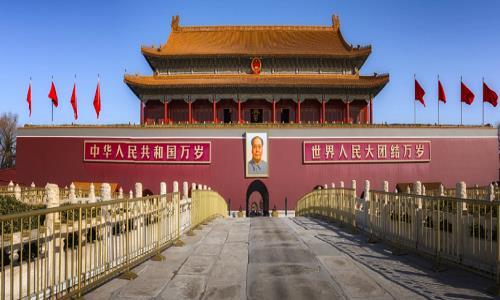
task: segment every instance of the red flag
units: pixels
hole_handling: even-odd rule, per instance
[[[53,100],[52,101],[53,104],[56,108],[58,105],[58,99],[55,86],[53,80],[52,82],[50,91],[48,95],[48,97]]]
[[[442,101],[442,102],[446,103],[446,97],[443,86],[442,85],[439,79],[438,81],[438,101]]]
[[[425,92],[424,90],[416,79],[415,80],[415,100],[419,100],[424,106],[424,107],[426,106],[425,103],[424,98]]]
[[[491,104],[495,107],[497,106],[498,102],[498,95],[492,90],[487,86],[485,82],[483,82],[483,102],[487,102]]]
[[[76,121],[78,118],[77,102],[76,91],[76,83],[74,83],[74,87],[72,93],[71,99],[70,102],[73,108],[74,112],[74,117]]]
[[[475,97],[475,96],[469,88],[462,82],[461,83],[461,102],[463,102],[469,105],[471,105]]]
[[[100,90],[100,85],[99,80],[98,82],[94,99],[93,103],[97,116],[98,119],[99,117],[99,116],[101,108]]]
[[[31,82],[30,80],[29,88],[28,90],[26,99],[28,103],[29,109],[29,116],[31,117],[32,110],[32,106],[31,91]]]

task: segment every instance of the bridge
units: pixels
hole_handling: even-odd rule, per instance
[[[494,299],[484,291],[494,283],[472,273],[451,267],[443,272],[434,272],[432,263],[416,255],[394,256],[384,244],[369,244],[363,236],[349,233],[334,224],[310,218],[263,218],[218,219],[205,226],[192,237],[184,237],[185,246],[180,248],[172,247],[163,252],[166,260],[162,262],[149,261],[133,269],[139,277],[132,281],[117,279],[111,281],[86,295],[86,299],[269,299],[487,299]]]
[[[401,194],[370,190],[365,183],[364,198],[360,199],[354,189],[341,187],[316,190],[304,196],[298,201],[294,217],[229,218],[225,200],[214,191],[199,184],[188,195],[185,183],[181,194],[176,182],[171,193],[167,193],[163,182],[160,195],[143,197],[139,186],[127,199],[121,192],[113,200],[109,184],[103,183],[97,197],[93,190],[76,198],[74,188],[60,194],[56,185],[47,185],[44,192],[17,188],[16,198],[22,201],[47,202],[48,208],[17,214],[0,216],[2,244],[0,290],[2,299],[34,298],[137,299],[333,299],[494,299],[498,292],[498,247],[497,216],[500,206],[498,201],[474,199],[458,185],[454,195],[423,195],[417,183],[414,192]],[[494,198],[494,188],[489,192],[473,192]]]

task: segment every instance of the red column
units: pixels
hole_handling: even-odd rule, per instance
[[[168,119],[168,104],[167,99],[165,99],[164,106],[164,124],[168,124],[169,120]]]
[[[213,123],[216,123],[217,121],[217,117],[216,102],[216,98],[214,95],[213,100]]]
[[[325,123],[326,121],[325,116],[326,118],[326,103],[324,97],[322,100],[322,106],[321,119],[321,123]]]
[[[297,100],[298,100],[297,105],[297,109],[296,120],[297,118],[296,122],[299,123],[301,122],[301,113],[300,109],[301,105],[300,102],[300,98],[298,95]]]
[[[141,125],[144,124],[144,104],[141,100],[140,102],[140,123]]]
[[[238,123],[240,124],[242,123],[241,116],[241,102],[239,98],[238,99]]]
[[[370,107],[369,105],[370,109],[370,124],[373,124],[373,98],[374,97],[370,96],[370,105],[369,103]]]
[[[368,124],[369,122],[368,117],[369,119],[369,114],[368,110],[369,108],[369,104],[368,102],[365,108],[365,123]]]
[[[193,123],[192,112],[192,102],[190,98],[187,100],[189,101],[188,104],[188,123]]]
[[[272,122],[275,123],[276,123],[276,103],[275,99],[273,99],[272,114]]]
[[[346,104],[346,123],[350,123],[350,104],[348,101]]]

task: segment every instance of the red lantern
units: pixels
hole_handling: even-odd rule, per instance
[[[258,58],[253,58],[251,63],[251,67],[253,74],[260,74],[262,65],[261,60]]]

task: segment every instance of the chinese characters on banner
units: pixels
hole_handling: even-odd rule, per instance
[[[209,164],[211,161],[211,142],[170,142],[114,141],[84,141],[84,161],[91,162],[119,162],[148,163],[177,163],[200,164]]]
[[[303,158],[304,163],[351,163],[355,162],[368,163],[393,162],[395,163],[402,162],[429,162],[431,159],[431,141],[396,141],[390,142],[386,141],[376,142],[378,141],[348,142],[304,141]]]

